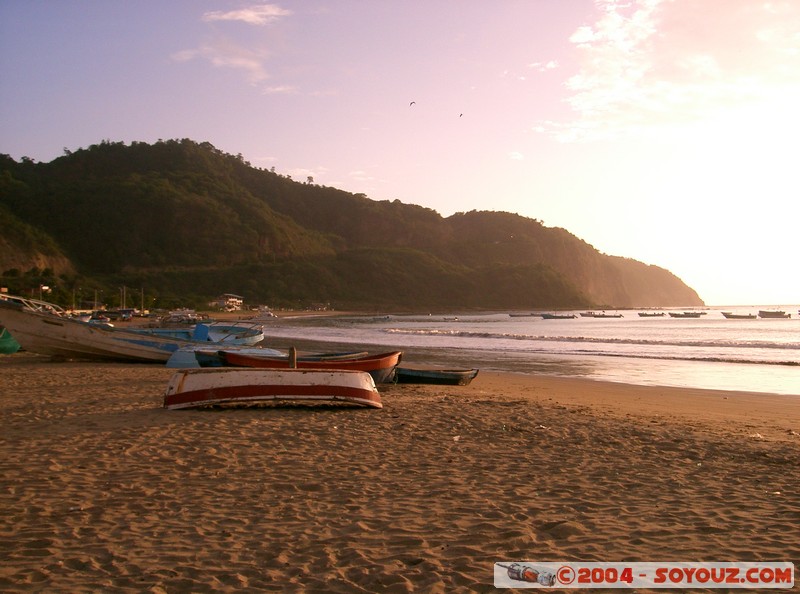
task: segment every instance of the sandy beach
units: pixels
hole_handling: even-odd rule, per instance
[[[93,592],[283,591],[288,592],[492,592],[494,561],[800,561],[800,397],[648,387],[546,377],[483,373],[468,387],[382,385],[383,410],[297,406],[220,410],[168,411],[161,408],[163,391],[173,370],[157,365],[60,362],[24,353],[0,358],[0,506],[0,591]]]

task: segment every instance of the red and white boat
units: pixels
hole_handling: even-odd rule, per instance
[[[381,398],[370,375],[362,371],[314,369],[246,369],[225,367],[219,368],[188,369],[176,372],[170,379],[164,394],[164,408],[171,409],[195,408],[216,405],[254,404],[273,401],[324,401],[375,408],[383,408]]]
[[[391,381],[396,367],[402,358],[402,350],[379,354],[327,360],[303,360],[298,358],[295,366],[300,369],[354,370],[368,372],[376,383],[386,383]],[[278,369],[286,369],[292,367],[292,362],[284,357],[264,356],[231,350],[218,352],[228,366],[238,367]]]

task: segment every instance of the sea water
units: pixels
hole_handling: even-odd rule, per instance
[[[726,319],[721,311],[755,313],[764,307],[706,308],[700,318],[672,318],[665,309],[663,317],[640,317],[636,311],[606,312],[623,314],[620,318],[581,317],[578,312],[571,312],[577,317],[569,319],[544,319],[540,316],[505,312],[463,314],[285,317],[265,327],[268,337],[292,338],[350,345],[369,345],[407,351],[406,360],[444,366],[476,367],[480,369],[579,377],[644,385],[657,385],[800,395],[800,305],[779,307],[792,315],[791,319]]]

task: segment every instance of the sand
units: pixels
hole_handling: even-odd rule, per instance
[[[283,591],[288,592],[492,592],[494,561],[800,561],[800,397],[629,386],[582,380],[483,373],[468,387],[381,386],[384,410],[304,406],[172,412],[161,408],[162,392],[172,371],[162,366],[61,362],[23,353],[0,358],[0,591],[93,592]]]

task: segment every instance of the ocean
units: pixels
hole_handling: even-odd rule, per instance
[[[703,314],[698,318],[674,318],[667,314],[685,310],[651,310],[647,313],[664,313],[657,317],[640,317],[636,311],[605,312],[623,315],[618,318],[581,317],[579,311],[557,313],[576,315],[570,319],[545,319],[530,312],[462,313],[420,315],[308,316],[284,317],[265,325],[267,347],[270,339],[297,340],[377,348],[404,350],[404,362],[442,366],[474,367],[489,370],[574,377],[638,384],[800,395],[800,305],[779,307],[791,315],[790,319],[726,319],[721,312],[751,313],[776,308],[756,306],[694,309]]]

